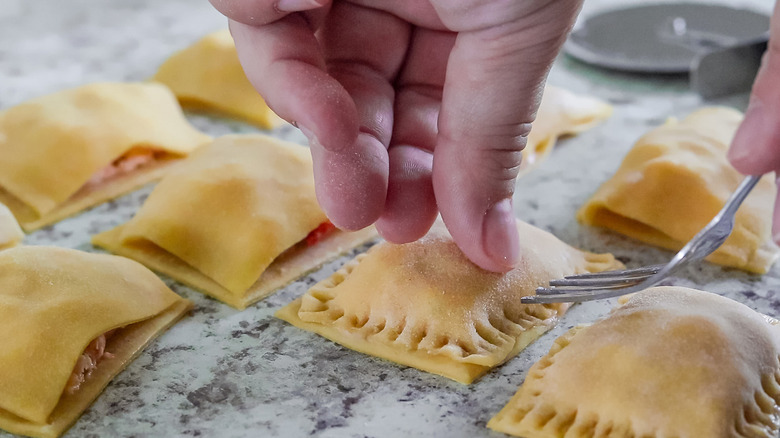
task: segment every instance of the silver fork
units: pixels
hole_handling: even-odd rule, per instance
[[[527,303],[580,302],[614,297],[640,291],[656,284],[687,263],[700,261],[721,246],[733,230],[736,212],[746,197],[758,182],[762,176],[748,176],[742,181],[737,189],[730,197],[720,212],[700,231],[667,263],[625,270],[609,271],[568,276],[562,279],[551,280],[548,287],[537,287],[536,295],[523,297],[520,302]]]

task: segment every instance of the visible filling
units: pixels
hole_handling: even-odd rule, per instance
[[[130,173],[138,169],[149,165],[163,158],[167,153],[146,147],[134,147],[105,167],[95,173],[87,183],[82,188],[82,190],[100,185],[105,182]]]
[[[119,329],[114,329],[100,335],[92,341],[78,359],[66,386],[67,393],[72,394],[79,390],[81,386],[89,377],[103,359],[110,359],[115,356],[105,350],[107,342],[116,332]]]
[[[318,243],[327,236],[337,230],[336,226],[327,220],[307,235],[305,239],[307,246],[312,246]]]

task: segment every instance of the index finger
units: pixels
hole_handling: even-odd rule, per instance
[[[291,14],[269,24],[254,27],[230,19],[230,28],[233,35],[240,60],[248,79],[264,98],[269,107],[286,120],[297,123],[310,139],[315,140],[326,149],[337,151],[354,142],[358,132],[358,115],[353,100],[343,86],[326,72],[324,59],[315,36],[307,21],[300,14]]]

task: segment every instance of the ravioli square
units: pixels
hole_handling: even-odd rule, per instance
[[[232,135],[222,137],[199,150],[162,180],[155,188],[136,215],[128,223],[92,237],[93,244],[138,261],[236,308],[243,309],[340,254],[375,237],[377,232],[371,227],[355,232],[344,232],[333,227],[318,205],[314,189],[313,166],[308,148],[262,135]]]
[[[87,253],[70,249],[36,246],[22,246],[0,251],[0,333],[4,334],[0,351],[0,428],[12,433],[43,438],[54,438],[65,432],[101,393],[111,380],[118,374],[154,339],[181,318],[192,307],[191,303],[175,294],[153,273],[136,262],[116,256]]]
[[[153,79],[169,87],[185,108],[210,111],[236,117],[254,124],[264,129],[271,129],[287,123],[271,110],[247,78],[240,63],[234,42],[228,29],[208,34],[192,45],[174,54],[162,64]]]
[[[124,194],[161,177],[169,167],[201,145],[209,141],[210,137],[196,130],[187,122],[173,94],[164,85],[137,83],[107,83],[91,84],[35,98],[0,112],[0,201],[10,209],[25,230],[31,231],[53,223],[93,206]]]
[[[531,368],[523,384],[511,400],[487,425],[493,430],[525,438],[575,438],[609,436],[659,438],[730,438],[734,437],[775,438],[780,428],[780,329],[776,321],[730,299],[706,292],[680,287],[656,287],[636,294],[607,318],[589,326],[576,327],[558,339],[548,353]]]
[[[626,156],[616,173],[604,183],[577,213],[577,219],[584,224],[606,228],[649,244],[676,251],[680,249],[702,229],[720,210],[744,177],[729,164],[726,155],[729,145],[742,119],[742,113],[726,107],[707,107],[696,111],[680,121],[672,120],[641,137]],[[780,249],[771,240],[771,225],[776,189],[772,175],[765,175],[749,195],[736,213],[734,230],[722,246],[707,257],[707,261],[760,274],[766,273],[780,255]]]
[[[562,137],[578,134],[593,128],[611,116],[613,110],[611,105],[597,98],[572,92],[556,86],[548,85],[544,90],[538,111],[528,136],[526,146],[522,152],[522,160],[519,171],[521,176],[527,173],[549,157],[558,139]]]
[[[537,286],[546,285],[549,280],[566,275],[615,269],[623,266],[609,254],[593,254],[572,248],[548,233],[518,220],[517,224],[521,237],[521,258],[516,268],[505,274],[498,274],[482,270],[466,258],[443,227],[437,226],[419,241],[401,245],[380,243],[344,266],[332,276],[315,285],[304,295],[278,311],[276,316],[302,329],[313,332],[351,349],[443,376],[467,384],[510,359],[553,326],[568,308],[568,304],[521,304],[520,298],[534,293]]]

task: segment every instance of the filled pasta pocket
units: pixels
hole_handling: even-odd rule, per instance
[[[315,285],[303,296],[277,312],[276,316],[298,327],[321,335],[351,349],[447,377],[462,383],[468,383],[510,359],[555,325],[569,304],[521,304],[521,297],[534,294],[536,287],[547,284],[549,280],[571,274],[601,271],[623,267],[611,254],[594,254],[572,248],[546,232],[518,220],[517,225],[522,236],[520,260],[515,268],[504,275],[485,271],[468,260],[442,226],[437,226],[419,241],[401,245],[380,243],[350,262],[332,276]]]
[[[8,206],[24,229],[30,231],[53,223],[87,208],[121,195],[160,177],[169,166],[209,140],[208,136],[194,129],[186,120],[175,98],[167,88],[159,84],[125,83],[96,83],[36,98],[0,112],[0,201]]]
[[[0,351],[0,428],[18,434],[48,438],[57,437],[70,427],[113,378],[120,372],[158,335],[172,325],[191,308],[191,303],[175,294],[153,273],[134,261],[119,257],[51,247],[22,246],[0,252],[0,331],[3,335],[3,347]]]
[[[330,224],[316,202],[311,158],[307,148],[260,135],[222,137],[197,152],[160,182],[135,217],[125,224],[93,237],[93,243],[115,253],[129,257],[170,276],[234,307],[242,309],[341,253],[367,241],[376,235],[373,228],[351,233],[340,231]]]

